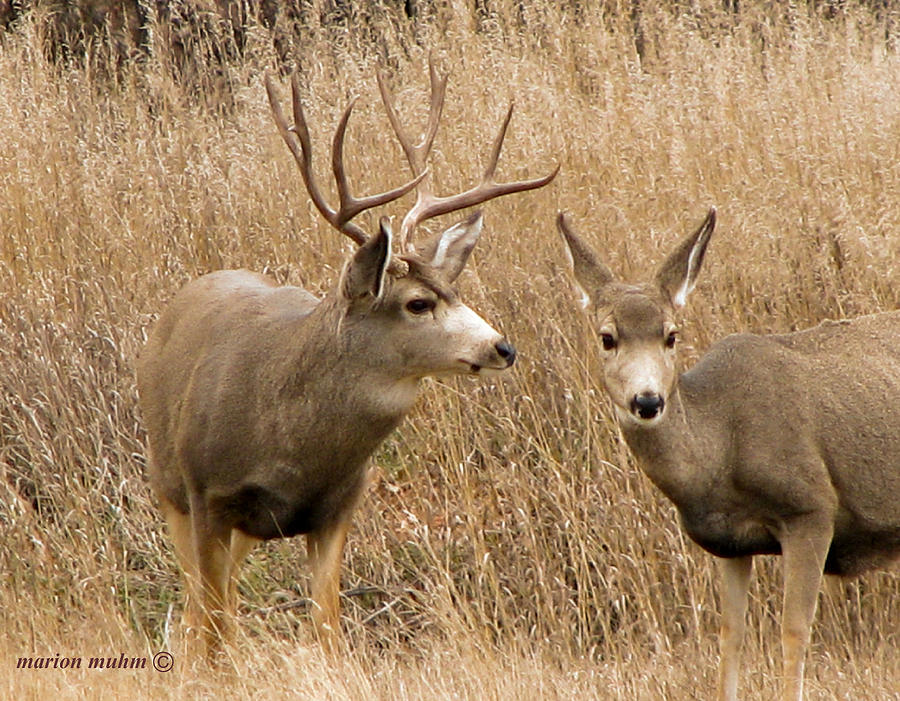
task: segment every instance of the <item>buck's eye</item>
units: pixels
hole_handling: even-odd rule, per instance
[[[415,298],[406,303],[406,309],[411,313],[417,315],[427,313],[433,310],[435,306],[435,302],[433,300],[422,298]]]
[[[671,349],[675,347],[677,339],[677,331],[670,331],[666,338],[665,343],[666,347]]]
[[[613,335],[608,333],[602,333],[601,336],[601,342],[604,350],[609,351],[615,349],[616,345],[616,341]]]

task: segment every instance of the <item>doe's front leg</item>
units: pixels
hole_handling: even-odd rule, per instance
[[[783,701],[802,701],[805,657],[823,574],[824,565],[833,535],[833,525],[823,519],[810,518],[791,526],[786,535],[780,539],[782,548],[785,587],[782,620],[783,671],[784,676]]]
[[[737,701],[737,693],[740,669],[740,660],[741,648],[744,635],[749,586],[752,569],[752,556],[739,557],[720,560],[721,580],[721,601],[720,656],[717,698],[721,701]]]

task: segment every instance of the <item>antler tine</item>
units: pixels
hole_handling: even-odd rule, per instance
[[[338,125],[333,142],[332,169],[336,180],[340,203],[339,209],[335,210],[327,204],[315,180],[312,168],[312,152],[311,139],[302,106],[299,83],[296,73],[291,78],[294,124],[289,126],[280,106],[271,76],[267,75],[265,81],[268,98],[278,130],[293,156],[301,172],[308,194],[318,210],[327,221],[359,245],[364,244],[368,238],[364,231],[350,220],[363,211],[395,200],[414,189],[426,175],[427,170],[407,183],[386,192],[361,198],[354,197],[351,193],[343,162],[343,144],[347,125],[355,100],[348,105]]]
[[[412,181],[388,191],[379,194],[357,198],[350,193],[349,184],[343,162],[343,146],[346,129],[356,98],[347,107],[336,130],[333,142],[332,165],[339,195],[340,207],[332,223],[342,231],[349,227],[358,228],[349,221],[362,211],[390,202],[403,196],[417,186],[427,174],[427,170],[415,175]]]
[[[266,74],[265,84],[269,102],[278,131],[294,157],[302,176],[308,193],[315,206],[327,221],[333,222],[336,215],[335,211],[329,207],[317,185],[312,170],[312,155],[311,140],[302,107],[296,76],[292,76],[292,101],[294,120],[293,125],[289,125],[281,108],[271,76]],[[367,236],[362,232],[346,232],[359,245],[365,242]]]
[[[441,118],[449,74],[440,75],[434,63],[429,58],[429,70],[431,89],[431,101],[428,125],[422,141],[419,147],[423,154],[423,162],[430,153]]]
[[[414,175],[423,176],[426,172],[425,164],[432,148],[440,122],[449,75],[441,75],[433,61],[429,57],[429,71],[431,96],[428,121],[420,143],[414,145],[404,130],[397,113],[384,73],[380,70],[376,72],[379,89],[389,120]],[[417,201],[414,208],[434,198],[429,180],[423,178],[417,191]],[[401,252],[407,249],[411,231],[406,229],[407,215],[399,237]]]
[[[406,156],[407,160],[414,175],[419,175],[425,168],[425,163],[432,147],[440,121],[443,107],[448,75],[441,76],[434,64],[430,61],[431,101],[427,126],[421,142],[417,145],[413,145],[403,129],[396,111],[383,71],[377,70],[376,76],[379,89],[387,114],[390,123]]]
[[[491,159],[485,171],[484,178],[485,182],[493,180],[509,124],[512,117],[514,107],[514,103],[510,101],[510,105],[497,137],[494,142],[491,154]]]
[[[376,79],[385,109],[390,123],[398,139],[413,173],[418,174],[422,170],[418,165],[418,158],[417,151],[406,136],[400,123],[390,94],[387,87],[385,78],[382,71],[379,68],[376,72]]]
[[[482,182],[467,191],[453,196],[439,197],[430,194],[423,196],[421,190],[415,206],[405,216],[401,226],[401,239],[404,246],[408,244],[412,232],[419,223],[428,219],[461,209],[469,207],[506,195],[539,188],[551,182],[559,171],[559,165],[549,174],[540,178],[504,183],[497,183],[494,178],[502,147],[513,110],[513,103],[509,109],[493,146],[490,160],[487,166]]]

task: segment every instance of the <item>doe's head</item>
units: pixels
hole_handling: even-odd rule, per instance
[[[683,239],[659,267],[651,282],[627,284],[618,280],[588,244],[575,233],[565,214],[559,213],[557,225],[566,245],[566,254],[585,310],[597,335],[603,369],[602,381],[605,389],[612,400],[620,420],[641,425],[652,425],[663,417],[676,377],[675,351],[678,332],[675,315],[694,288],[716,220],[716,209],[711,208],[701,225],[690,235]]]

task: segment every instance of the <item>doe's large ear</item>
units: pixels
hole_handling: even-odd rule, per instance
[[[668,297],[676,308],[681,307],[685,304],[688,295],[694,289],[710,238],[714,230],[716,221],[716,208],[711,207],[706,217],[697,230],[683,240],[662,264],[656,274],[655,279],[660,288]]]
[[[458,223],[441,233],[431,237],[417,247],[417,254],[435,268],[441,270],[450,282],[454,281],[463,270],[476,243],[482,231],[483,219],[482,214],[479,210],[463,221]]]
[[[370,295],[374,299],[380,298],[383,292],[386,273],[391,257],[392,232],[387,218],[381,218],[379,232],[360,246],[346,265],[343,271],[340,285],[342,293],[349,300],[357,299]]]
[[[614,276],[607,266],[601,262],[595,253],[573,230],[567,216],[564,212],[560,212],[557,218],[557,226],[566,245],[566,256],[581,295],[582,306],[587,306],[592,296],[601,288],[614,280]]]

